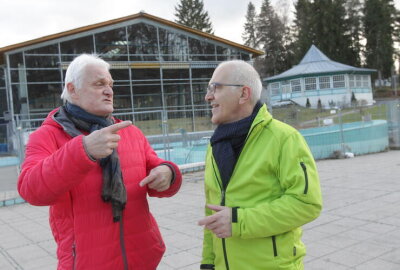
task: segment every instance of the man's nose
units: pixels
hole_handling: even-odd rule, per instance
[[[207,101],[207,102],[213,99],[214,95],[213,97],[213,94],[207,91],[205,95],[205,101]]]
[[[113,94],[113,90],[111,86],[106,86],[106,90],[105,88],[104,93],[105,95],[112,96]]]

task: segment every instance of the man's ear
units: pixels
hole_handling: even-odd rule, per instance
[[[71,98],[72,99],[76,98],[77,94],[77,90],[73,83],[69,82],[66,86],[67,86],[67,90],[69,94],[69,95]]]
[[[247,86],[243,86],[242,89],[242,93],[239,100],[239,103],[242,104],[249,102],[251,99],[252,90],[251,88]]]

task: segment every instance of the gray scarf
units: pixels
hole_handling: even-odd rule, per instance
[[[103,172],[102,196],[103,201],[111,203],[113,215],[113,221],[116,222],[120,221],[127,199],[126,190],[123,181],[119,158],[117,151],[114,149],[111,155],[101,159],[99,162]],[[77,106],[69,103],[64,106],[60,107],[59,111],[54,115],[53,119],[63,127],[66,133],[73,137],[75,137],[82,134],[81,130],[91,133],[92,132],[113,124],[113,121],[111,117],[107,118],[96,116],[89,113]]]

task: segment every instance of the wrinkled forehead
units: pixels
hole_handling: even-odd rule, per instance
[[[100,80],[104,79],[113,81],[111,75],[109,71],[105,66],[99,65],[95,65],[91,64],[93,65],[87,65],[84,71],[84,77],[89,80]]]

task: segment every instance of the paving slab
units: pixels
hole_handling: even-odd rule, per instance
[[[320,174],[324,205],[321,216],[311,223],[305,225],[303,239],[309,252],[305,258],[305,270],[339,270],[400,269],[400,215],[398,209],[400,201],[400,151],[393,151],[355,157],[350,159],[322,160],[316,162]],[[167,246],[167,250],[157,270],[187,270],[198,269],[201,258],[202,229],[195,224],[204,216],[204,171],[185,173],[182,188],[177,195],[171,198],[150,198],[150,207],[159,225]],[[47,270],[56,269],[56,248],[48,223],[48,207],[35,207],[25,203],[0,207],[0,270],[16,269],[21,270]],[[0,198],[12,190],[0,192]],[[1,167],[0,174],[3,180],[3,171],[5,167]]]

